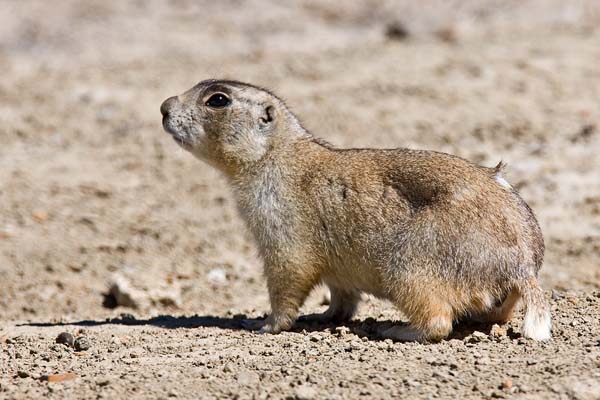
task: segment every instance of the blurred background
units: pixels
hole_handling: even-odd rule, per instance
[[[600,27],[600,2],[548,0],[506,1],[280,1],[18,1],[2,0],[0,10],[0,319],[17,321],[98,318],[113,314],[118,303],[142,311],[211,314],[268,312],[267,296],[254,246],[237,212],[223,177],[179,148],[162,130],[159,106],[166,97],[181,93],[202,79],[226,77],[268,87],[284,98],[311,132],[339,146],[410,147],[449,152],[491,167],[502,159],[509,165],[508,177],[537,213],[546,237],[547,253],[541,279],[545,288],[557,292],[600,288]],[[312,311],[322,303],[322,290],[306,306]]]

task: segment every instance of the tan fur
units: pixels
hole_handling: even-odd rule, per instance
[[[274,333],[291,328],[298,315],[298,310],[313,287],[322,282],[331,288],[332,302],[324,317],[339,319],[351,318],[362,291],[391,301],[410,318],[411,326],[388,329],[388,336],[401,340],[441,340],[451,332],[453,322],[459,318],[487,314],[494,319],[508,317],[520,295],[529,300],[529,307],[540,318],[530,318],[534,325],[545,316],[540,310],[547,308],[537,286],[536,276],[542,263],[544,248],[542,235],[532,211],[503,177],[503,162],[495,168],[479,167],[461,158],[437,152],[410,150],[337,149],[308,133],[280,99],[266,90],[238,82],[209,80],[200,83],[183,95],[166,100],[161,107],[164,127],[183,148],[222,171],[230,182],[241,213],[255,237],[264,265],[272,311],[261,331]],[[221,109],[206,104],[214,93],[223,93],[232,102]]]

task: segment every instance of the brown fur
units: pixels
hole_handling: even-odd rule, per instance
[[[272,311],[261,331],[274,333],[291,328],[298,315],[298,310],[313,287],[322,282],[331,288],[332,302],[325,316],[331,318],[351,318],[362,291],[391,301],[410,318],[411,327],[392,329],[388,335],[399,340],[441,340],[452,331],[452,322],[462,317],[487,315],[501,321],[509,317],[519,295],[532,300],[525,304],[543,321],[547,307],[539,294],[536,277],[542,262],[544,249],[542,235],[532,211],[502,176],[504,163],[492,168],[480,167],[458,157],[431,151],[407,150],[338,149],[308,133],[280,99],[266,90],[236,81],[202,81],[183,95],[166,100],[161,108],[165,128],[183,148],[221,170],[230,180],[241,213],[254,235],[264,263]],[[210,108],[205,102],[217,91],[231,99],[231,104],[219,109]]]

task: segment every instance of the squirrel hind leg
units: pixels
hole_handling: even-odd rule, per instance
[[[331,299],[328,309],[324,312],[320,314],[310,314],[302,316],[298,319],[301,321],[326,323],[329,322],[343,322],[351,320],[356,311],[361,298],[360,292],[352,290],[343,290],[329,285]]]
[[[518,290],[513,289],[499,306],[494,307],[489,311],[476,314],[471,319],[478,322],[487,323],[496,323],[503,324],[509,321],[518,305],[521,296]]]
[[[433,317],[420,326],[410,325],[406,326],[400,325],[396,325],[381,332],[380,334],[383,338],[401,342],[438,342],[448,337],[452,330],[452,318],[446,315],[438,315]]]
[[[449,303],[445,301],[435,299],[424,292],[423,296],[412,298],[410,307],[399,307],[408,315],[410,322],[410,326],[395,326],[382,332],[384,337],[399,341],[439,342],[449,336],[453,329],[454,313],[453,309]]]
[[[331,299],[330,305],[327,311],[323,315],[330,320],[339,321],[346,321],[351,319],[354,315],[361,297],[359,292],[353,291],[348,291],[340,289],[334,287],[330,287]]]

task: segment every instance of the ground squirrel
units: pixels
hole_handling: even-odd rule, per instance
[[[162,104],[163,126],[179,145],[224,173],[231,185],[240,211],[254,236],[263,260],[272,311],[262,326],[261,332],[274,333],[290,329],[298,317],[299,308],[315,285],[325,283],[331,291],[331,303],[323,318],[342,320],[352,318],[362,291],[390,301],[409,318],[410,326],[397,325],[383,332],[383,336],[402,341],[438,341],[451,334],[453,322],[467,317],[502,323],[508,320],[521,298],[525,307],[523,335],[540,341],[551,338],[551,318],[549,308],[536,278],[543,261],[544,246],[542,234],[532,211],[502,175],[503,163],[494,168],[481,167],[461,158],[439,152],[404,149],[338,149],[308,132],[280,98],[266,90],[249,84],[226,80],[204,80],[180,96],[171,97]]]

